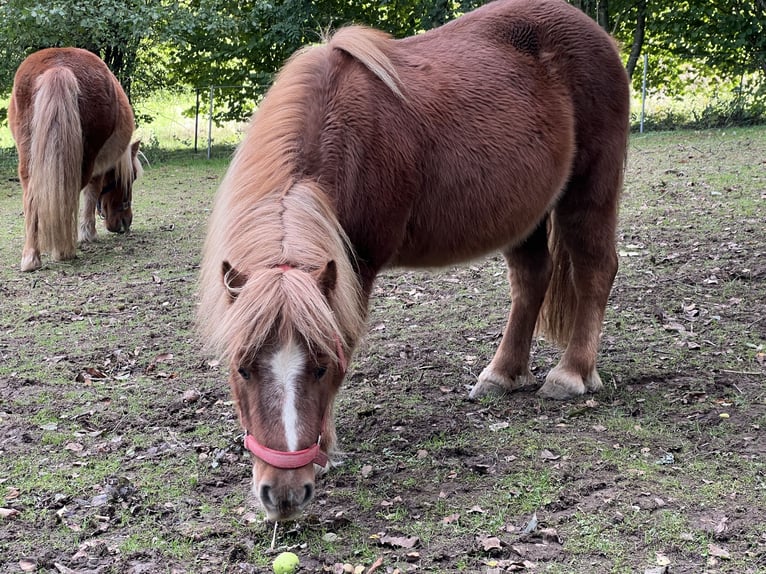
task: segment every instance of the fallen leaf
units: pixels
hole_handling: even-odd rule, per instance
[[[383,564],[383,557],[381,556],[376,559],[376,560],[370,567],[367,571],[367,574],[371,574],[373,572]]]
[[[671,560],[665,555],[660,552],[655,552],[656,561],[659,566],[668,566],[671,564]]]
[[[716,524],[714,528],[714,532],[717,534],[721,534],[727,530],[727,526],[728,518],[729,517],[723,516],[720,521]]]
[[[553,461],[557,460],[561,458],[561,456],[553,453],[549,450],[545,449],[540,453],[540,457],[544,460]]]
[[[34,572],[37,568],[36,563],[29,560],[20,560],[19,565],[20,569],[24,572]]]
[[[104,379],[108,376],[104,372],[98,369],[91,367],[86,367],[80,372],[76,378],[76,382],[84,382],[88,379]]]
[[[379,540],[380,544],[393,547],[394,548],[401,548],[408,549],[415,548],[419,543],[419,537],[415,536],[409,536],[411,537],[403,536],[399,537],[386,535],[381,537]]]
[[[483,549],[483,550],[488,552],[492,550],[498,550],[502,548],[499,538],[490,536],[484,537],[478,536],[477,540]]]
[[[730,559],[731,557],[730,552],[726,549],[715,544],[708,544],[708,550],[710,555],[716,557],[724,559]]]
[[[443,524],[450,524],[458,522],[460,517],[460,514],[453,514],[443,518],[442,521]]]
[[[199,400],[201,394],[198,390],[194,389],[187,389],[183,394],[183,402],[188,403],[193,403]]]
[[[0,508],[0,518],[13,518],[19,515],[21,513],[17,510],[12,508]]]

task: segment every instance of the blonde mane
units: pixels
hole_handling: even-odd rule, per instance
[[[201,264],[198,321],[201,332],[211,351],[230,358],[257,352],[270,336],[291,336],[298,333],[314,351],[337,357],[337,339],[347,355],[363,331],[365,307],[351,260],[353,251],[328,199],[317,182],[299,179],[297,166],[299,141],[311,95],[329,48],[324,45],[308,48],[294,55],[282,71],[261,104],[216,196]],[[337,270],[337,282],[329,300],[321,291],[316,276],[333,260]],[[228,262],[237,272],[248,279],[234,300],[223,273],[223,262]],[[290,271],[280,270],[279,265],[290,265]]]
[[[391,36],[385,32],[361,26],[350,26],[338,30],[329,42],[329,46],[346,52],[362,63],[383,82],[393,92],[401,98],[405,99],[402,89],[402,84],[396,68],[386,53],[386,47],[391,40]]]
[[[138,179],[143,173],[143,167],[138,159],[134,159],[132,151],[132,146],[128,145],[123,153],[115,164],[115,179],[121,193],[121,197],[132,200],[132,188],[134,181]]]

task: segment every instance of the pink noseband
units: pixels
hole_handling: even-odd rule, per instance
[[[311,447],[298,451],[278,451],[267,447],[261,444],[251,434],[246,434],[244,443],[246,448],[254,455],[273,467],[280,469],[297,469],[312,463],[316,464],[322,467],[326,467],[328,461],[328,457],[320,448],[321,434],[316,444]]]
[[[271,449],[258,442],[253,435],[246,431],[244,445],[252,454],[273,467],[287,470],[300,468],[313,463],[326,468],[328,461],[328,456],[320,447],[322,433],[325,431],[325,421],[323,417],[322,429],[316,443],[311,447],[297,451],[282,451]],[[336,334],[335,339],[338,360],[342,375],[346,372],[348,363],[340,341],[340,337]],[[285,264],[276,266],[283,271],[291,270],[295,267]]]

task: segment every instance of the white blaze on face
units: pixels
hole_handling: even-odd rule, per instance
[[[299,423],[298,418],[297,401],[298,379],[305,366],[306,356],[300,345],[292,339],[284,346],[278,349],[271,359],[270,366],[277,388],[281,390],[282,400],[282,420],[284,427],[288,451],[298,451],[298,429]]]

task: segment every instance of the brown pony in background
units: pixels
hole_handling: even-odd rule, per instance
[[[230,361],[229,381],[253,459],[253,490],[272,521],[295,517],[313,496],[315,466],[327,468],[334,450],[333,403],[353,351],[364,331],[369,299],[377,273],[389,266],[432,267],[465,261],[499,249],[508,263],[512,305],[504,336],[491,363],[482,372],[470,397],[515,390],[536,381],[527,364],[535,327],[566,349],[538,392],[542,397],[569,399],[603,387],[595,366],[603,317],[618,263],[615,245],[616,223],[629,128],[629,82],[614,42],[594,21],[562,0],[501,0],[487,5],[435,30],[400,40],[361,26],[342,29],[326,44],[303,49],[285,65],[260,106],[218,192],[210,222],[201,270],[199,321],[207,342]]]
[[[75,258],[77,240],[87,242],[96,239],[95,215],[97,211],[102,216],[109,231],[121,233],[128,231],[132,222],[132,186],[143,170],[137,156],[139,142],[130,143],[135,127],[132,109],[122,87],[103,61],[91,52],[76,48],[49,48],[34,53],[23,61],[16,73],[8,112],[9,124],[18,149],[20,178],[22,183],[25,221],[25,240],[21,262],[22,271],[37,270],[41,265],[41,252],[48,252],[54,261]],[[83,196],[78,230],[78,204],[81,189]]]

